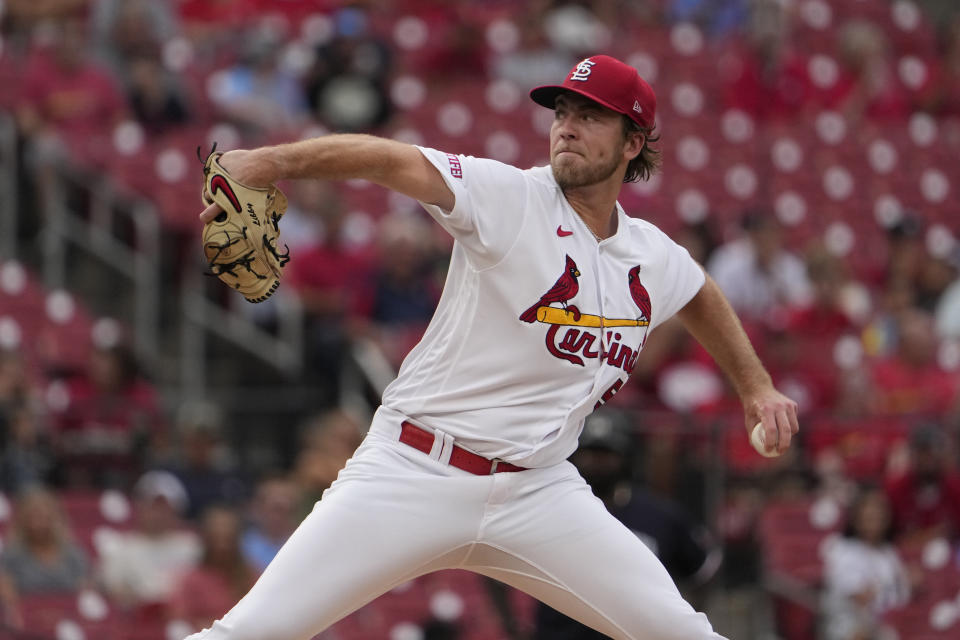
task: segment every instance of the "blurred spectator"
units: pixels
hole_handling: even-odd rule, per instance
[[[811,286],[812,297],[808,306],[791,309],[786,325],[790,331],[808,339],[831,340],[842,334],[857,329],[857,324],[864,321],[869,312],[869,293],[864,287],[851,278],[846,264],[819,243],[808,249],[805,257],[806,273]]]
[[[165,43],[176,35],[178,29],[175,11],[176,0],[99,0],[91,5],[90,24],[94,49],[102,62],[111,68],[115,76],[125,76],[128,62],[157,51]]]
[[[230,448],[223,438],[223,418],[221,408],[211,403],[199,401],[183,403],[179,409],[177,423],[181,454],[171,469],[183,484],[188,498],[187,517],[194,521],[210,507],[217,504],[239,506],[248,496],[247,484]]]
[[[275,475],[262,479],[255,490],[251,506],[251,522],[242,534],[241,549],[245,559],[257,572],[262,572],[299,524],[297,509],[298,500],[297,487],[288,477]]]
[[[872,410],[882,414],[943,414],[955,408],[958,396],[958,377],[953,373],[944,370],[938,363],[937,352],[939,344],[932,315],[913,308],[897,315],[897,342],[894,354],[874,362],[870,372],[873,387]]]
[[[843,537],[826,546],[824,555],[823,634],[825,640],[862,640],[875,637],[885,612],[908,603],[910,591],[910,578],[896,548],[891,542],[893,532],[889,503],[881,490],[869,488],[863,490],[851,507]]]
[[[0,434],[7,432],[11,414],[29,400],[29,385],[24,364],[23,356],[18,350],[0,349]]]
[[[544,23],[544,19],[549,3],[544,2],[513,18],[515,25],[519,31],[519,41],[516,47],[495,52],[490,62],[491,71],[494,78],[508,80],[519,86],[535,86],[552,82],[556,78],[565,76],[578,59],[576,55],[569,52],[556,49],[549,40]]]
[[[362,424],[358,419],[343,409],[333,409],[308,420],[301,433],[301,445],[294,464],[293,477],[298,486],[301,499],[300,517],[305,517],[321,497],[323,493],[333,482],[342,468],[362,441]]]
[[[334,131],[366,131],[384,124],[389,120],[392,110],[387,84],[392,65],[390,47],[369,29],[367,14],[363,8],[347,7],[337,11],[333,17],[335,31],[332,40],[318,48],[315,63],[305,79],[307,97],[314,117]]]
[[[717,631],[728,638],[748,638],[762,635],[757,621],[759,608],[767,606],[769,595],[758,586],[762,583],[761,553],[756,552],[761,545],[757,538],[759,517],[763,508],[768,487],[754,477],[740,474],[731,476],[724,486],[722,502],[717,511],[715,529],[723,547],[723,562],[716,582],[722,587],[711,594],[708,614],[712,620],[717,619]]]
[[[953,256],[936,256],[924,251],[916,282],[916,303],[919,308],[932,313],[936,310],[940,300],[958,274],[958,269]]]
[[[331,229],[336,234],[341,232],[342,213],[344,205],[339,192],[333,182],[317,180],[299,180],[291,182],[288,191],[288,208],[283,217],[283,242],[291,249],[291,255],[299,255],[301,250],[308,251],[324,243]]]
[[[75,151],[90,159],[101,157],[111,149],[106,133],[124,119],[127,110],[123,95],[113,76],[89,59],[84,21],[76,15],[71,14],[62,20],[46,26],[52,47],[33,47],[23,62],[22,80],[15,101],[15,119],[23,142],[22,159],[20,234],[22,238],[37,239],[39,230],[45,221],[44,213],[50,204],[50,194],[55,192],[55,167]]]
[[[896,534],[905,544],[921,544],[933,538],[942,537],[953,539],[960,537],[960,475],[951,465],[952,447],[941,425],[933,423],[918,426],[910,436],[908,468],[887,479],[885,487],[892,510],[892,523]]]
[[[403,359],[421,338],[436,308],[441,288],[435,280],[432,261],[431,228],[417,216],[393,214],[379,223],[379,257],[377,269],[371,274],[369,310],[368,314],[376,338],[392,366],[398,368]]]
[[[718,38],[734,34],[740,31],[750,16],[750,0],[671,0],[666,10],[668,19],[673,22],[689,22],[697,24],[710,36]]]
[[[158,134],[178,125],[186,123],[192,118],[182,89],[173,75],[164,68],[157,53],[144,52],[127,59],[128,68],[127,88],[128,98],[133,114],[149,134]]]
[[[104,131],[121,120],[125,112],[125,104],[122,94],[112,76],[105,70],[90,60],[84,23],[79,18],[68,18],[57,24],[51,53],[37,52],[28,63],[24,73],[23,100],[20,106],[18,119],[21,130],[29,137],[57,132],[84,135]]]
[[[82,14],[90,0],[6,0],[3,4],[0,14],[0,28],[5,39],[4,48],[10,46],[22,52],[28,48],[35,37],[37,30],[41,25]]]
[[[942,339],[960,340],[960,277],[957,277],[943,293],[935,308],[935,319],[937,332]]]
[[[899,339],[900,321],[901,316],[915,310],[916,290],[912,283],[903,278],[897,278],[886,283],[876,292],[878,299],[877,310],[865,329],[863,335],[865,351],[868,355],[876,357],[884,357],[891,356],[896,350]]]
[[[843,26],[839,33],[839,56],[842,68],[839,80],[832,86],[822,91],[820,98],[826,106],[840,110],[853,122],[863,118],[875,119],[882,118],[902,120],[909,115],[911,106],[909,97],[899,80],[890,46],[882,30],[872,22],[854,21]]]
[[[9,535],[0,554],[0,603],[5,621],[15,627],[23,626],[18,608],[20,595],[47,594],[78,591],[87,582],[89,570],[88,560],[83,550],[72,541],[66,519],[54,494],[38,485],[25,490],[19,495],[14,508],[14,517]]]
[[[732,306],[747,319],[763,320],[775,310],[802,307],[810,303],[813,293],[802,260],[783,247],[781,223],[769,212],[756,210],[747,213],[742,220],[743,237],[724,244],[716,250],[707,266],[707,270],[711,274],[728,298]]]
[[[719,68],[725,106],[742,110],[755,118],[766,120],[789,118],[797,115],[809,104],[811,93],[805,58],[791,43],[789,14],[782,3],[774,1],[761,1],[754,4],[744,36],[731,42],[729,51],[721,59]]]
[[[282,68],[279,55],[281,48],[280,36],[264,28],[251,30],[243,39],[241,57],[235,65],[216,74],[213,78],[211,98],[223,116],[251,134],[261,134],[272,131],[292,130],[307,123],[309,118],[306,100],[298,79]]]
[[[169,604],[169,619],[185,621],[196,631],[209,627],[213,621],[223,616],[253,585],[258,574],[244,559],[240,551],[240,517],[233,509],[214,505],[203,512],[201,534],[203,545],[203,556],[198,566],[188,571],[178,580]]]
[[[788,326],[769,326],[763,331],[762,348],[766,366],[778,388],[785,389],[791,399],[797,402],[802,413],[808,414],[836,409],[838,400],[838,373],[833,356],[833,339],[837,334],[820,336],[811,333],[795,332]]]
[[[675,233],[671,234],[675,241],[687,250],[693,259],[702,264],[707,264],[712,256],[718,245],[716,234],[710,222],[707,219],[693,223],[684,223]]]
[[[146,448],[163,426],[155,389],[139,376],[138,367],[131,349],[124,344],[97,348],[91,352],[87,375],[68,382],[68,401],[65,407],[54,416],[53,442],[58,460],[58,471],[66,484],[75,486],[89,484],[100,486],[130,484],[140,471]]]
[[[6,421],[2,428],[3,440],[0,449],[0,490],[14,494],[32,485],[43,484],[51,478],[53,467],[53,457],[46,434],[41,430],[40,417],[35,409],[28,403],[24,402],[19,405],[11,407],[6,412]]]
[[[447,81],[467,77],[487,77],[487,46],[483,27],[484,19],[473,14],[483,10],[470,3],[435,3],[429,12],[422,12],[418,15],[427,22],[431,37],[427,45],[414,55],[404,54],[403,62],[430,83]]]
[[[611,34],[607,24],[602,21],[596,9],[607,10],[611,3],[573,1],[569,0],[553,0],[555,1],[544,3],[548,5],[540,21],[543,31],[553,50],[559,53],[565,53],[581,58],[608,47],[611,41]]]
[[[609,511],[651,549],[681,588],[700,587],[714,575],[720,564],[720,553],[707,529],[695,521],[680,505],[649,492],[634,482],[632,477],[634,445],[629,417],[621,412],[605,409],[591,414],[586,420],[577,451],[570,458],[598,498],[602,500]],[[553,640],[603,638],[607,636],[591,630],[544,605],[540,605],[537,612],[537,629],[534,637]]]
[[[907,213],[898,222],[887,229],[886,236],[887,255],[884,264],[866,277],[878,295],[877,309],[864,333],[865,352],[872,356],[890,355],[896,348],[900,315],[918,306],[918,285],[926,254],[923,238],[923,223],[915,213]]]
[[[942,24],[947,24],[944,40],[943,53],[939,61],[937,84],[937,94],[930,106],[932,111],[942,116],[955,117],[960,115],[960,15],[954,15],[950,21]]]
[[[300,297],[307,315],[306,339],[307,345],[307,365],[317,392],[318,406],[327,406],[335,403],[339,393],[339,372],[358,318],[362,318],[366,313],[364,306],[371,299],[369,274],[371,269],[369,254],[349,243],[345,229],[345,211],[333,200],[317,211],[323,222],[323,235],[320,243],[302,251],[287,267],[287,279]]]
[[[137,514],[137,529],[117,534],[117,538],[101,549],[99,572],[104,588],[116,602],[140,615],[154,612],[159,616],[173,593],[180,575],[197,564],[201,555],[200,541],[195,533],[183,527],[181,516],[186,510],[188,498],[184,487],[174,475],[163,471],[150,471],[142,475],[133,488]]]
[[[913,284],[918,280],[926,252],[924,241],[924,224],[917,214],[907,211],[899,221],[887,229],[886,237],[887,251],[886,262],[883,270],[876,282],[880,285],[902,280]]]

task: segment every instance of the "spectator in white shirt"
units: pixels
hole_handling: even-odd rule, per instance
[[[884,493],[877,488],[864,488],[851,507],[846,528],[843,536],[827,547],[824,557],[823,640],[867,640],[876,636],[882,614],[891,609],[906,605],[910,596],[910,579],[907,571],[891,541],[893,532],[890,505]]]
[[[171,595],[181,574],[197,565],[201,556],[202,546],[198,536],[193,531],[186,529],[181,517],[187,506],[187,492],[175,475],[165,471],[149,471],[140,478],[134,488],[138,512],[138,528],[122,534],[115,540],[101,548],[100,578],[109,595],[123,606],[132,610],[161,609]]]
[[[736,311],[748,319],[761,320],[778,308],[794,308],[807,306],[812,301],[813,293],[803,260],[783,247],[780,224],[772,213],[752,211],[745,214],[742,223],[744,236],[723,245],[716,250],[707,264],[707,270],[723,291]]]

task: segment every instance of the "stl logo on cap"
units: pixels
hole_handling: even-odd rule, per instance
[[[581,81],[587,81],[591,73],[591,67],[597,64],[589,58],[587,58],[580,62],[579,62],[571,73],[570,80]]]

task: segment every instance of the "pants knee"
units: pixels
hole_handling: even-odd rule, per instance
[[[675,616],[662,618],[662,622],[642,629],[636,637],[641,638],[656,638],[656,640],[723,640],[721,636],[714,632],[706,614],[694,611]]]
[[[273,619],[268,616],[264,616],[265,619],[251,620],[246,620],[240,617],[226,618],[215,621],[210,628],[196,634],[189,636],[184,640],[299,640],[298,632],[283,620]]]

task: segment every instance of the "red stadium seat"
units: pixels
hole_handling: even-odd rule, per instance
[[[26,629],[33,633],[48,635],[52,637],[82,637],[92,640],[131,640],[125,633],[125,625],[122,617],[104,597],[93,591],[86,591],[79,593],[73,593],[54,595],[28,595],[21,598],[21,609]]]

